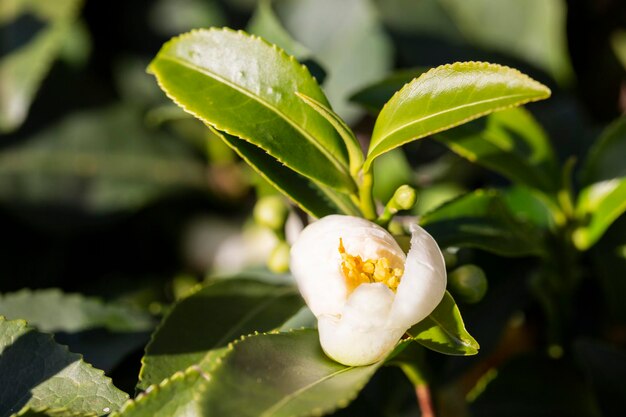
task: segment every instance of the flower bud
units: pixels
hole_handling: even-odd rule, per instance
[[[470,304],[479,302],[483,298],[487,291],[488,285],[486,277],[483,270],[477,266],[469,264],[470,265],[464,265],[454,270],[449,276],[450,289],[458,299]]]
[[[268,228],[274,231],[278,231],[282,230],[288,215],[288,209],[284,201],[280,196],[273,195],[271,196],[267,196],[259,199],[254,208],[253,215],[255,222],[260,225]]]

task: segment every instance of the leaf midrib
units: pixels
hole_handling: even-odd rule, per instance
[[[482,100],[464,104],[453,108],[444,110],[425,116],[402,125],[384,135],[371,150],[368,154],[368,156],[374,154],[377,148],[388,138],[394,135],[398,132],[411,126],[439,116],[447,113],[451,113],[462,109],[480,105],[486,103],[499,101],[513,98],[526,96],[532,99],[533,95],[528,93],[522,93],[518,94],[514,94],[505,96],[500,96],[496,98]],[[442,127],[441,129],[437,129],[432,132],[425,132],[419,136],[425,136],[445,129],[447,127]],[[474,115],[467,117],[466,121],[468,121],[475,117]],[[453,126],[463,123],[463,121],[450,124]],[[499,109],[494,109],[492,110],[488,110],[486,114],[493,111],[497,111]],[[413,139],[413,138],[406,140],[409,141]],[[475,116],[480,118],[480,115]]]
[[[345,166],[312,136],[298,124],[284,113],[270,103],[262,99],[262,98],[215,73],[207,69],[170,55],[159,56],[159,59],[167,60],[188,68],[199,72],[222,83],[248,97],[266,107],[277,114],[297,131],[320,151],[347,179],[351,178]],[[217,126],[214,127],[219,130]]]
[[[269,417],[273,415],[278,410],[283,407],[297,396],[306,391],[313,388],[317,385],[345,372],[354,369],[354,367],[349,367],[336,371],[317,380],[312,382],[289,394],[279,401],[275,403],[263,412],[259,417]]]

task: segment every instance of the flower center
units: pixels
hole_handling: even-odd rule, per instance
[[[338,249],[342,259],[341,265],[341,269],[348,285],[349,292],[351,292],[360,285],[364,283],[382,283],[389,287],[392,291],[396,291],[403,273],[403,269],[390,267],[390,262],[385,256],[375,260],[364,260],[359,256],[354,256],[346,253],[342,240],[340,237]]]

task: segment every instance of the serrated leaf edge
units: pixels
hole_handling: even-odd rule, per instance
[[[539,95],[535,97],[529,97],[516,103],[497,107],[471,116],[441,128],[435,129],[418,136],[397,144],[391,148],[379,153],[374,153],[380,144],[368,150],[366,159],[364,163],[364,170],[368,170],[374,159],[384,153],[401,146],[414,140],[429,136],[458,126],[495,112],[504,110],[548,98],[551,94],[551,90],[544,85],[518,70],[507,66],[480,61],[465,61],[448,64],[435,67],[415,78],[406,84],[392,96],[390,100],[384,105],[379,114],[382,114],[395,97],[400,94],[411,84],[429,76],[432,72],[448,69],[456,70],[462,66],[469,66],[473,65],[480,69],[492,68],[509,71],[514,75],[519,77],[537,86],[539,90],[543,90],[545,95]]]
[[[165,48],[168,44],[173,43],[192,36],[197,33],[224,32],[228,32],[246,37],[256,41],[259,41],[275,50],[280,55],[298,66],[315,84],[319,85],[306,66],[299,62],[294,56],[290,55],[280,47],[267,41],[261,37],[241,30],[234,30],[228,27],[218,28],[213,27],[208,29],[195,29],[180,35],[174,37],[164,44],[162,48]],[[159,86],[172,101],[186,112],[204,123],[209,125],[218,130],[229,134],[252,144],[263,150],[282,164],[288,167],[306,178],[313,179],[308,175],[286,164],[284,160],[268,152],[267,150],[235,131],[205,120],[174,97],[163,84],[159,76],[151,69],[152,63],[148,66],[148,72],[154,75]],[[345,177],[349,186],[346,191],[353,192],[356,190],[356,185],[350,176],[348,168],[325,148],[312,138],[310,134],[301,128],[297,123],[286,117],[284,118],[298,131],[332,163]],[[180,63],[182,65],[196,68],[200,71],[201,69],[193,65],[189,65]]]

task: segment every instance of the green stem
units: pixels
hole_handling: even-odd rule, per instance
[[[361,183],[359,189],[360,206],[364,216],[370,220],[375,220],[377,216],[376,211],[375,204],[373,196],[373,187],[374,179],[371,171],[363,171],[362,176]]]

